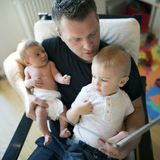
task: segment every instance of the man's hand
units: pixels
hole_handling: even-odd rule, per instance
[[[101,139],[99,138],[97,141],[100,146],[102,146],[102,148],[99,148],[100,151],[109,156],[117,159],[121,159],[119,160],[124,159],[134,148],[132,147],[136,145],[133,144],[137,142],[138,144],[139,142],[140,141],[136,139],[136,140],[130,142],[124,146],[120,148],[115,148],[110,144],[114,144],[118,142],[123,139],[129,135],[129,132],[123,131],[120,132],[115,136],[107,140],[109,141],[105,142]]]
[[[41,88],[43,84],[43,82],[41,78],[35,78],[37,79],[33,79],[33,87]]]
[[[26,87],[30,89],[33,88],[41,88],[43,86],[43,82],[41,78],[32,78],[30,79],[24,81],[26,82],[24,82]]]
[[[27,117],[32,119],[36,121],[36,117],[35,110],[37,106],[42,106],[40,107],[48,108],[49,107],[47,103],[42,100],[41,100],[33,95],[32,94],[28,94],[28,105],[27,103],[25,109],[26,107],[26,115]]]

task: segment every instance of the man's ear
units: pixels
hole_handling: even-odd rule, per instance
[[[127,82],[129,79],[129,77],[125,76],[127,77],[123,77],[120,82],[119,85],[119,87],[123,87]]]
[[[56,30],[59,36],[62,40],[63,41],[64,41],[61,33],[59,29],[57,27]]]
[[[96,14],[97,17],[98,22],[99,20],[99,15],[97,11],[97,16]]]
[[[31,63],[29,61],[25,60],[24,61],[27,66],[31,66]]]

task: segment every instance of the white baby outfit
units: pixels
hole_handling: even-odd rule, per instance
[[[60,117],[57,116],[60,115],[63,111],[63,103],[59,100],[61,97],[61,96],[60,92],[52,90],[48,90],[44,89],[34,88],[34,90],[33,94],[40,99],[43,100],[48,103],[49,107],[49,108],[46,109],[48,113],[48,118],[49,116],[52,120],[56,120]]]
[[[79,126],[79,125],[84,127],[102,136],[107,140],[108,138],[112,137],[117,134],[117,130],[121,130],[122,124],[125,116],[131,114],[134,110],[133,106],[129,97],[123,90],[119,89],[118,92],[113,95],[104,97],[101,96],[93,89],[92,84],[90,84],[84,87],[83,87],[81,91],[78,95],[74,102],[73,102],[71,107],[75,107],[86,100],[91,102],[93,106],[93,110],[92,114],[84,115],[81,116],[80,121],[74,128],[74,137],[88,144],[93,147],[98,148],[101,146],[97,144],[97,140],[99,137],[77,126]]]

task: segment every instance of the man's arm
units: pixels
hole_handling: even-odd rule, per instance
[[[133,105],[135,110],[130,116],[128,116],[125,122],[126,131],[131,132],[133,132],[141,127],[145,124],[145,118],[143,106],[142,102],[142,98],[140,95],[140,97],[133,101],[132,102]]]
[[[6,58],[3,64],[6,75],[8,79],[8,80],[13,88],[18,94],[22,100],[25,106],[26,113],[27,117],[31,118],[35,120],[36,120],[36,117],[34,112],[34,108],[35,108],[37,104],[44,107],[48,107],[47,103],[46,103],[41,100],[37,98],[33,95],[31,95],[29,90],[27,89],[26,88],[24,84],[24,68],[26,67],[25,63],[21,60],[19,55],[18,52],[14,52]]]
[[[145,118],[143,106],[142,101],[141,95],[140,97],[133,101],[132,102],[133,105],[135,110],[130,116],[129,115],[125,121],[125,127],[127,132],[132,133],[140,128],[144,125],[145,125]],[[136,148],[136,147],[139,143],[141,139],[141,137],[140,137],[136,139],[132,142],[132,144],[130,150],[131,151]]]

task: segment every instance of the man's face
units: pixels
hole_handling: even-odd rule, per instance
[[[96,16],[94,12],[91,12],[88,16],[83,22],[71,21],[64,17],[61,18],[60,25],[60,32],[58,29],[58,33],[61,38],[67,45],[79,58],[85,62],[90,63],[92,62],[93,57],[97,54],[99,50],[100,38],[100,32],[99,21]]]

